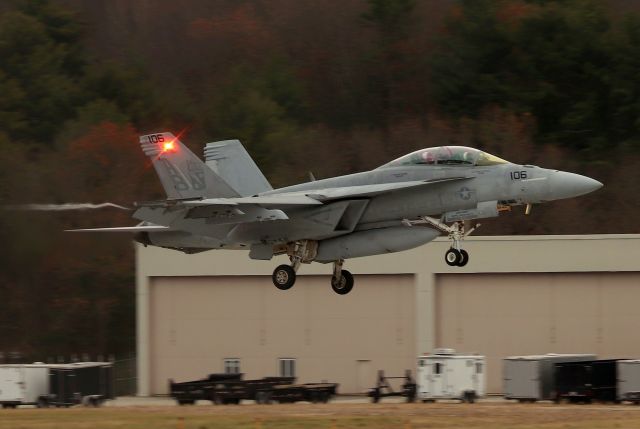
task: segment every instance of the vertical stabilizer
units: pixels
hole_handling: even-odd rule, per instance
[[[265,177],[239,140],[227,140],[207,144],[204,151],[206,164],[222,178],[235,190],[242,196],[249,196],[272,190],[273,189]]]
[[[182,143],[172,133],[164,132],[140,136],[140,143],[144,152],[151,160],[169,199],[229,197],[236,197],[240,195]]]

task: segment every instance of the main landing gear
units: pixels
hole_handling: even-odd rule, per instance
[[[281,290],[288,290],[295,284],[297,271],[301,263],[310,263],[313,259],[317,250],[317,243],[310,241],[294,243],[287,251],[291,261],[291,265],[282,264],[276,267],[272,275],[272,280],[275,286]],[[348,271],[343,269],[344,260],[338,260],[333,263],[333,274],[331,278],[331,286],[334,292],[340,295],[348,294],[353,289],[354,281],[354,276]]]
[[[421,220],[406,221],[408,225],[426,224],[448,235],[448,237],[452,242],[450,249],[446,251],[444,258],[447,265],[452,266],[464,267],[469,262],[469,256],[468,252],[461,248],[461,241],[481,225],[477,224],[476,226],[465,231],[464,221],[456,221],[450,226],[438,220],[425,215]]]
[[[344,295],[348,293],[352,290],[354,283],[354,279],[352,274],[349,271],[341,269],[345,260],[339,260],[334,262],[334,272],[331,279],[331,285],[334,292],[341,295]]]

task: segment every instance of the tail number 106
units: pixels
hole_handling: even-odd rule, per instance
[[[163,143],[164,141],[164,136],[161,134],[158,134],[154,135],[148,135],[148,139],[150,143]]]

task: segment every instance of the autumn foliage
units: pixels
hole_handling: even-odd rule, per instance
[[[640,179],[640,23],[635,2],[578,0],[355,0],[318,2],[289,0],[215,1],[208,0],[136,2],[125,0],[23,0],[0,5],[0,204],[112,201],[121,205],[164,197],[148,160],[141,154],[137,136],[151,131],[185,131],[184,140],[197,154],[208,141],[240,138],[275,187],[305,180],[310,169],[318,178],[370,169],[417,148],[442,145],[466,145],[481,148],[509,160],[587,174],[605,183],[605,188],[587,197],[535,207],[530,217],[518,211],[484,222],[481,234],[629,233],[638,230],[633,220],[640,207],[636,186]],[[133,245],[127,236],[98,236],[64,233],[69,228],[135,224],[129,212],[107,209],[101,211],[62,213],[0,211],[0,333],[0,353],[18,351],[35,359],[74,353],[124,353],[134,349],[134,284]]]

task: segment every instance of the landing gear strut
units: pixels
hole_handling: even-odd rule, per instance
[[[354,283],[354,279],[352,274],[349,271],[341,269],[344,263],[344,260],[338,260],[334,262],[334,271],[333,275],[331,279],[331,284],[333,291],[340,295],[344,295],[348,293],[352,290]]]
[[[445,254],[445,262],[450,266],[455,266],[462,267],[468,264],[469,258],[468,252],[461,248],[461,241],[481,225],[477,224],[476,226],[465,231],[464,221],[456,221],[450,226],[438,220],[425,215],[421,220],[406,221],[407,225],[426,224],[448,235],[448,237],[452,242],[451,247]]]
[[[289,290],[295,283],[297,270],[302,262],[309,262],[309,252],[314,253],[317,248],[317,244],[315,242],[305,241],[300,242],[296,242],[291,245],[287,252],[289,254],[291,265],[279,265],[274,271],[272,275],[272,281],[277,288],[281,290]]]
[[[295,284],[297,271],[301,263],[309,263],[313,261],[317,253],[317,242],[308,240],[288,244],[286,251],[291,261],[291,265],[279,265],[274,271],[272,275],[272,280],[275,286],[281,290],[288,290]],[[354,281],[353,275],[348,271],[342,269],[345,260],[340,259],[333,263],[333,274],[331,278],[331,286],[334,292],[340,295],[344,295],[348,293],[353,289]]]

